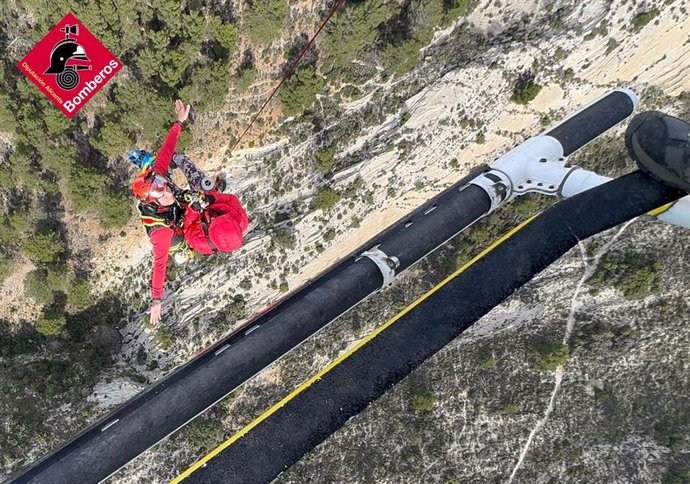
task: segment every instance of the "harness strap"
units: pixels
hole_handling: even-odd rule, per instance
[[[204,211],[202,217],[201,226],[209,246],[214,253],[218,251],[218,249],[211,239],[209,233],[210,215],[208,211]]]
[[[215,245],[212,241],[209,235],[209,229],[208,225],[204,220],[202,223],[201,221],[201,226],[209,246],[214,253],[218,251],[217,247]]]
[[[157,218],[141,216],[141,220],[144,226],[148,227],[161,226],[168,226],[171,225],[164,220],[166,219],[161,218]]]
[[[155,205],[139,203],[138,207],[140,214],[140,219],[145,228],[148,235],[153,231],[161,227],[167,227],[173,230],[177,234],[183,234],[183,230],[178,224],[181,218],[181,209],[178,205],[174,205],[162,212],[158,212]]]

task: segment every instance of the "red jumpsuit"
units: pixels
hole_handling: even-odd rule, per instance
[[[164,286],[170,249],[176,236],[180,231],[175,229],[170,222],[170,213],[175,207],[161,207],[154,204],[147,204],[149,209],[153,205],[156,213],[150,213],[144,214],[140,205],[141,218],[146,228],[153,247],[153,269],[151,285],[153,299],[162,299],[164,292]],[[182,129],[181,123],[174,123],[169,132],[154,162],[153,171],[162,176],[166,176]]]
[[[201,215],[185,205],[159,206],[155,204],[140,204],[139,208],[142,219],[153,246],[153,271],[151,285],[153,299],[161,300],[163,296],[169,256],[171,249],[186,240],[191,248],[203,254],[210,254],[216,251],[231,252],[240,247],[243,241],[243,233],[248,224],[247,216],[238,199],[234,195],[211,192],[216,200]],[[181,127],[180,123],[175,123],[169,132],[152,168],[158,174],[166,176],[180,135]],[[181,215],[184,219],[184,228],[179,228],[175,225]],[[206,237],[205,229],[210,234]]]

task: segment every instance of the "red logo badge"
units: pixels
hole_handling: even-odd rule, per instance
[[[69,13],[16,65],[69,119],[73,117],[97,91],[101,89],[122,67],[120,63],[73,14]]]

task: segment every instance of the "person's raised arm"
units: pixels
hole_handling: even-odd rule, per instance
[[[171,160],[176,148],[182,128],[182,124],[187,120],[191,105],[185,106],[182,101],[178,99],[175,105],[177,120],[170,129],[161,149],[156,158],[153,168],[155,172],[161,175],[165,175],[168,171]]]

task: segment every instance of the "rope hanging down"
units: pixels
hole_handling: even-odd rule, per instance
[[[337,11],[347,0],[337,0],[324,21],[297,58],[293,63],[287,73],[283,77],[280,82],[275,88],[256,114],[253,117],[250,122],[241,135],[232,147],[229,154],[231,154],[238,145],[254,123],[258,117],[287,79],[293,74],[304,56],[331,18]]]

